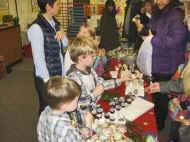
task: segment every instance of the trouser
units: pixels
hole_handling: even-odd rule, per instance
[[[158,92],[160,93],[154,93],[153,96],[153,100],[155,107],[154,106],[156,116],[157,126],[159,130],[160,130],[165,127],[165,121],[167,117],[168,111],[168,104],[169,100],[168,98],[168,94],[162,93]],[[157,74],[153,74],[153,80],[154,82],[167,81],[171,79],[172,75],[167,75]]]
[[[169,134],[169,140],[175,142],[179,142],[179,129],[181,125],[181,123],[176,121],[171,121],[170,127],[169,131],[170,129]]]
[[[43,79],[35,75],[34,76],[34,81],[36,90],[38,95],[39,101],[39,114],[42,112],[47,105],[47,104],[44,97],[45,91],[45,85]]]

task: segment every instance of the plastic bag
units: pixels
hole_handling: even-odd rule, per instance
[[[136,63],[137,61],[137,65],[140,70],[143,74],[148,76],[152,76],[152,49],[153,47],[151,43],[151,40],[153,36],[148,36],[144,41],[141,46],[138,53],[137,59]]]

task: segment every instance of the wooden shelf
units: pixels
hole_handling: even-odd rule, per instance
[[[20,30],[20,26],[12,26],[10,27],[1,28],[0,31],[0,56],[4,56],[5,64],[7,66],[8,66],[15,63],[20,60],[21,60],[22,56],[21,47]]]

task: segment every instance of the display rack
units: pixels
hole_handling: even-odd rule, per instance
[[[71,11],[73,7],[73,0],[62,0],[60,6],[60,10],[58,16],[57,14],[57,18],[61,25],[61,28],[64,29],[64,32],[68,32],[68,28],[71,23],[71,18],[72,14]]]

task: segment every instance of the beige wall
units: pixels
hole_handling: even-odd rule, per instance
[[[31,0],[17,0],[18,6],[18,11],[20,22],[22,32],[23,31],[25,31],[27,27],[28,24],[32,22],[35,18],[38,12],[37,11],[33,12],[32,13]],[[9,0],[9,13],[13,15],[14,16],[16,16],[15,1],[16,0]]]

